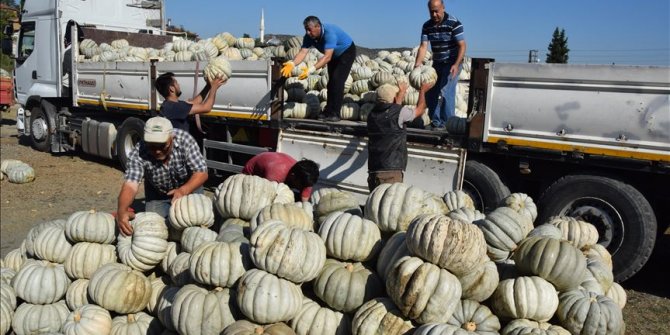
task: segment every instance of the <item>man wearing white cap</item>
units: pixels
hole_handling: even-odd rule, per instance
[[[400,105],[405,95],[408,87],[407,82],[401,82],[398,87],[387,84],[382,85],[376,90],[377,102],[367,119],[368,139],[368,182],[369,190],[373,191],[379,184],[403,182],[403,173],[407,164],[406,123],[412,121],[423,114],[426,108],[425,94],[434,84],[425,84],[420,88],[418,101],[415,108]]]
[[[195,192],[202,193],[202,186],[208,178],[207,166],[196,141],[189,133],[179,129],[174,129],[170,121],[163,117],[152,117],[145,123],[143,140],[138,143],[129,156],[124,177],[124,181],[118,198],[117,223],[121,232],[126,235],[132,234],[132,228],[129,222],[131,215],[128,210],[138,191],[139,183],[144,179],[146,212],[154,212],[164,217],[168,216],[170,206],[176,199]]]

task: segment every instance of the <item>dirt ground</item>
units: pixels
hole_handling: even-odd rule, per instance
[[[12,184],[5,179],[0,184],[0,256],[4,257],[11,250],[18,247],[30,228],[37,223],[57,219],[65,219],[73,212],[92,209],[110,212],[116,210],[116,200],[122,181],[123,174],[117,162],[88,156],[82,153],[55,155],[33,150],[26,139],[18,139],[13,115],[2,112],[3,119],[0,125],[0,159],[19,159],[31,165],[35,169],[36,178],[34,182],[26,184]],[[624,316],[627,326],[627,334],[670,334],[670,285],[670,275],[667,269],[670,252],[670,235],[664,234],[657,242],[657,249],[649,262],[638,275],[623,284],[628,295],[628,302],[624,310]],[[143,210],[143,195],[141,192],[133,206],[138,212]],[[217,185],[209,182],[209,191]]]

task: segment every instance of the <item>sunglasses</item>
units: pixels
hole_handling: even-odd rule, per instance
[[[150,150],[155,151],[159,150],[162,151],[166,151],[170,146],[170,142],[166,142],[168,143],[146,143],[147,148]]]

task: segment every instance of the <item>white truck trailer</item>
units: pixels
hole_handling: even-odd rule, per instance
[[[461,128],[444,133],[412,128],[408,133],[409,161],[405,181],[437,194],[460,188],[470,194],[481,211],[491,211],[510,191],[527,193],[539,202],[538,224],[554,215],[578,216],[597,226],[601,242],[613,255],[615,279],[622,282],[639,271],[651,255],[659,228],[668,227],[670,195],[670,67],[548,64],[503,64],[490,59],[473,59],[469,86],[468,118]],[[79,62],[64,57],[65,33],[71,20],[82,29],[70,28],[73,41],[81,34],[100,43],[123,37],[149,47],[170,40],[155,25],[163,20],[161,1],[127,1],[123,2],[56,0],[46,1],[27,1],[24,7],[15,72],[16,96],[23,108],[17,121],[36,149],[57,153],[81,148],[84,153],[119,160],[124,164],[132,147],[141,137],[144,120],[158,113],[162,99],[151,83],[160,73],[174,72],[184,92],[196,92],[206,84],[201,73],[207,62],[164,62],[157,60],[141,62]],[[279,70],[281,59],[231,62],[234,73],[218,95],[213,110],[201,117],[204,132],[193,133],[201,142],[208,166],[215,172],[238,172],[251,155],[265,151],[279,151],[316,160],[321,165],[320,187],[337,187],[365,196],[367,171],[366,126],[363,122],[343,121],[332,123],[282,117],[283,91]],[[78,43],[72,43],[72,55],[78,54]],[[92,11],[81,10],[81,3],[96,9]]]

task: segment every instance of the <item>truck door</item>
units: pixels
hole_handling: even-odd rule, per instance
[[[59,63],[58,48],[55,20],[52,14],[35,17],[24,17],[21,26],[19,37],[15,71],[17,97],[19,102],[25,105],[29,96],[52,97],[58,97],[57,85],[59,81],[57,77]]]

